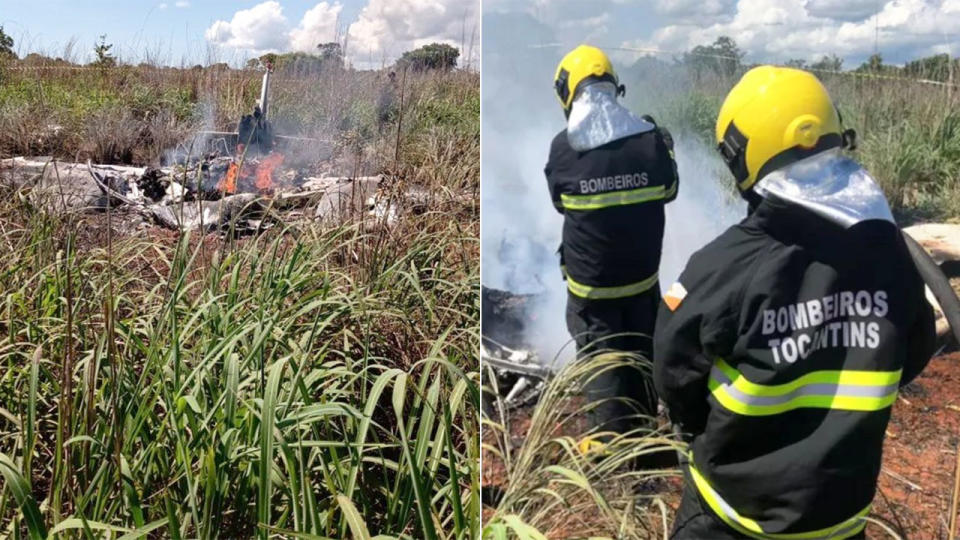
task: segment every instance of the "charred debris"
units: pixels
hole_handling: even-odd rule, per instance
[[[268,118],[271,69],[268,65],[263,77],[260,99],[250,113],[240,118],[236,132],[199,132],[189,144],[172,152],[172,163],[161,167],[140,167],[57,162],[49,158],[16,158],[0,160],[0,182],[18,189],[25,188],[31,202],[51,212],[94,212],[115,207],[130,217],[128,226],[135,227],[147,221],[176,230],[198,229],[227,231],[261,230],[275,223],[279,210],[285,222],[300,218],[341,222],[358,216],[373,226],[393,225],[402,205],[422,206],[431,195],[421,192],[397,193],[394,179],[386,176],[339,176],[324,168],[333,152],[331,142],[276,134]]]
[[[496,392],[505,406],[509,409],[527,406],[536,402],[554,371],[542,363],[535,349],[525,338],[527,326],[533,321],[533,311],[537,298],[531,294],[517,294],[484,286],[481,292],[482,320],[482,336],[481,351],[482,359],[496,377]]]

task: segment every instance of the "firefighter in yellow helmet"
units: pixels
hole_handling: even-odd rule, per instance
[[[580,45],[565,56],[556,70],[554,88],[567,120],[566,128],[554,137],[544,171],[554,206],[564,217],[560,254],[568,291],[566,322],[581,354],[603,350],[628,351],[649,357],[659,295],[658,274],[664,228],[664,206],[677,196],[678,180],[670,135],[648,116],[637,116],[618,102],[625,90],[605,53],[595,47]],[[602,431],[625,432],[642,420],[638,414],[655,416],[657,400],[648,376],[633,366],[603,371],[587,385],[586,397],[599,405],[589,413],[590,424]]]
[[[920,278],[880,188],[863,168],[840,152],[854,143],[854,133],[842,129],[840,116],[823,85],[810,72],[762,65],[749,71],[730,92],[719,114],[715,131],[718,148],[749,205],[749,215],[692,256],[678,281],[669,288],[661,303],[655,337],[654,381],[673,421],[691,440],[685,490],[674,526],[674,538],[862,538],[880,470],[883,438],[898,389],[921,373],[934,348],[934,318]]]

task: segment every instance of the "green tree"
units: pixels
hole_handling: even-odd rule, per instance
[[[869,57],[867,61],[862,64],[858,69],[858,71],[862,71],[877,72],[883,71],[885,67],[883,63],[882,55],[879,53],[875,53]]]
[[[821,56],[821,59],[810,65],[811,69],[830,71],[841,71],[842,69],[843,59],[834,54]]]
[[[800,59],[789,59],[785,64],[786,66],[801,69],[807,69],[807,64],[806,60]]]
[[[275,53],[267,53],[257,58],[249,59],[246,63],[246,69],[259,69],[260,67],[269,65],[274,68],[276,68],[279,55]]]
[[[432,43],[417,49],[405,52],[397,62],[397,68],[408,68],[418,71],[422,71],[434,69],[439,70],[448,70],[455,67],[460,53],[457,48],[446,44],[438,43]]]
[[[94,51],[96,56],[96,60],[92,64],[99,67],[112,67],[116,65],[116,60],[109,51],[114,45],[106,43],[106,34],[100,36],[99,40],[96,45]]]
[[[7,58],[17,58],[17,56],[13,50],[14,41],[12,37],[5,33],[4,28],[1,24],[0,27],[0,59]]]
[[[735,75],[741,67],[741,61],[745,53],[741,51],[734,40],[727,36],[720,36],[711,45],[699,45],[683,55],[682,62],[694,70],[698,77],[705,72],[712,72],[729,77]]]
[[[344,60],[342,48],[340,44],[336,42],[320,43],[317,47],[320,59],[324,68],[331,69],[342,69],[344,66]]]
[[[321,56],[300,52],[278,54],[269,53],[248,61],[246,65],[247,69],[259,69],[263,66],[270,65],[275,72],[293,76],[311,76],[319,74],[325,69],[332,68]]]
[[[913,77],[934,80],[944,82],[949,81],[952,72],[955,78],[960,71],[960,61],[957,59],[951,59],[949,54],[944,53],[918,59],[907,63],[904,67],[904,72]]]

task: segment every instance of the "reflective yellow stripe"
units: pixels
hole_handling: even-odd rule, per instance
[[[742,516],[726,503],[701,475],[691,461],[689,468],[691,475],[697,488],[701,495],[716,515],[722,519],[729,525],[740,532],[755,537],[757,533],[763,534],[762,528],[753,520]]]
[[[662,185],[650,187],[604,193],[595,195],[581,195],[561,194],[561,201],[566,210],[592,210],[623,205],[629,205],[663,199],[668,197],[666,189]],[[677,188],[674,184],[673,191]]]
[[[678,182],[674,181],[670,188],[666,190],[665,194],[663,198],[668,199],[672,197],[676,194]]]
[[[798,533],[765,533],[756,521],[741,515],[726,502],[709,484],[696,468],[691,458],[689,470],[699,492],[714,513],[728,525],[739,532],[752,538],[764,540],[814,540],[841,539],[850,537],[862,531],[866,525],[865,517],[871,509],[869,505],[852,517],[834,526],[814,531]]]
[[[754,416],[773,415],[800,408],[823,408],[862,411],[875,411],[884,409],[892,405],[897,396],[901,371],[879,372],[848,370],[811,372],[788,383],[777,385],[762,385],[751,382],[722,359],[717,359],[708,382],[708,387],[716,400],[727,409],[738,414]]]
[[[595,287],[582,284],[577,282],[567,275],[567,282],[569,291],[573,294],[582,298],[595,299],[612,299],[630,296],[642,293],[653,287],[657,282],[659,274],[655,273],[653,275],[641,281],[621,286],[609,287]]]

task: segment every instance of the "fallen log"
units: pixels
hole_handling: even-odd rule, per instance
[[[960,262],[960,224],[938,223],[926,223],[905,228],[904,230],[922,246],[926,249],[933,259],[942,267],[945,263]]]

